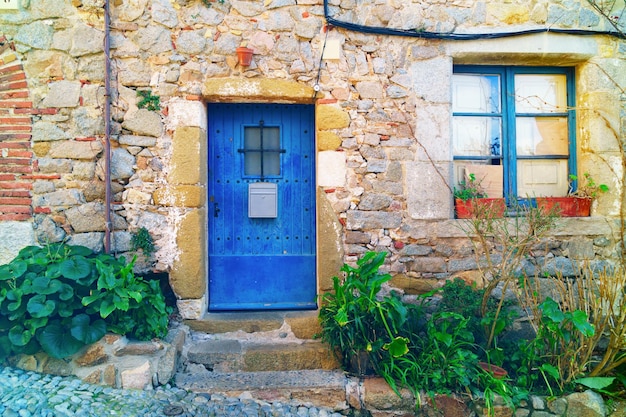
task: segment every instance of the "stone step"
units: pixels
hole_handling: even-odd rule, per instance
[[[349,408],[347,393],[350,379],[341,371],[313,370],[266,372],[200,372],[196,371],[176,374],[175,383],[177,387],[198,393],[206,393],[212,395],[222,395],[228,397],[246,398],[273,403],[278,402],[294,405],[324,407],[336,410],[345,410]]]
[[[189,346],[186,353],[187,362],[203,365],[208,371],[223,372],[256,372],[279,371],[314,370],[332,370],[339,369],[340,365],[327,346],[316,340],[303,340],[295,342],[263,342],[232,339],[216,339],[196,342]]]

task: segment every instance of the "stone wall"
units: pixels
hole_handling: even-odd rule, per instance
[[[550,33],[464,41],[370,34],[325,25],[322,0],[215,1],[185,0],[111,0],[112,129],[111,133],[112,251],[119,254],[132,252],[131,235],[141,226],[149,230],[158,248],[154,256],[138,263],[140,270],[168,271],[184,318],[200,318],[206,309],[206,101],[307,103],[316,104],[318,211],[319,250],[318,287],[325,290],[343,262],[353,262],[366,250],[389,251],[387,268],[395,275],[395,283],[411,292],[440,285],[442,279],[477,268],[472,251],[453,214],[451,191],[451,80],[453,64],[567,65],[576,67],[578,100],[578,169],[621,191],[622,157],[620,141],[624,136],[625,42],[608,35],[582,36]],[[12,67],[7,58],[21,63],[28,87],[29,116],[31,129],[32,175],[21,178],[29,183],[32,219],[0,224],[1,231],[27,237],[22,241],[44,243],[64,240],[102,250],[105,231],[104,112],[103,0],[33,0],[20,3],[19,11],[0,11],[3,42],[15,49],[2,49],[0,72]],[[489,33],[541,28],[604,30],[612,27],[584,1],[540,2],[390,2],[330,0],[329,11],[336,18],[365,25],[423,32]],[[620,249],[619,227],[613,222],[621,211],[620,193],[606,193],[597,200],[591,218],[563,220],[546,257],[566,266],[578,259],[597,261],[615,257]],[[244,44],[255,51],[249,68],[238,64],[234,48]],[[159,109],[140,108],[138,91],[160,98]],[[5,135],[18,133],[2,125],[3,143],[16,142]],[[29,232],[16,227],[15,222],[32,225]],[[0,115],[8,114],[1,100]],[[333,57],[321,59],[323,49]]]
[[[183,327],[171,328],[164,340],[156,340],[145,342],[131,341],[124,336],[113,334],[107,334],[99,341],[85,347],[73,356],[63,359],[53,358],[42,352],[33,355],[23,354],[10,357],[8,361],[11,365],[21,369],[63,376],[76,376],[88,383],[106,385],[116,388],[133,389],[149,389],[168,384],[175,375],[187,333],[187,329]]]

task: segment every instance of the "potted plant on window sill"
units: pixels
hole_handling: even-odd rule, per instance
[[[458,188],[454,186],[455,210],[456,219],[465,219],[478,216],[482,217],[486,216],[491,217],[503,217],[506,207],[506,203],[504,198],[489,198],[481,186],[480,182],[476,177],[474,173],[468,174],[468,179],[460,182]]]
[[[589,217],[593,200],[600,194],[609,190],[608,186],[604,184],[597,184],[589,173],[584,173],[584,182],[581,183],[576,191],[572,191],[572,183],[579,178],[575,175],[569,175],[570,187],[570,191],[567,196],[561,197],[536,197],[537,207],[545,211],[555,210],[561,217]]]

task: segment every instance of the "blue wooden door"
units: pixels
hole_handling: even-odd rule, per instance
[[[209,147],[208,188],[209,310],[316,309],[315,210],[315,182],[314,107],[308,105],[262,104],[208,104],[208,135]]]

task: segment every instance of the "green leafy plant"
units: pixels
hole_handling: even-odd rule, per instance
[[[380,366],[380,372],[392,389],[399,394],[398,386],[406,387],[412,392],[416,400],[416,408],[421,404],[420,391],[423,390],[432,397],[436,394],[445,394],[464,391],[471,386],[476,386],[479,370],[473,334],[466,328],[470,320],[456,313],[448,312],[439,312],[432,315],[425,323],[423,332],[413,334],[410,340],[409,353],[398,358],[389,356],[382,359]]]
[[[108,331],[131,335],[141,339],[165,336],[167,329],[167,318],[169,311],[157,282],[145,282],[132,273],[133,262],[127,263],[123,257],[119,259],[107,254],[97,254],[85,247],[57,243],[42,247],[30,246],[21,250],[16,258],[8,264],[0,266],[0,359],[15,353],[33,353],[42,350],[54,357],[61,358],[70,356],[86,345],[95,342]]]
[[[584,181],[578,183],[577,189],[573,192],[573,184],[580,179],[575,175],[569,175],[570,188],[570,192],[569,194],[574,196],[594,199],[598,197],[600,193],[604,193],[608,191],[609,187],[605,184],[597,184],[590,174],[586,172],[583,175]]]
[[[146,109],[152,111],[156,111],[160,109],[160,97],[157,95],[152,95],[152,92],[149,90],[137,90],[137,96],[140,97],[140,101],[137,103],[137,107],[141,109]]]
[[[141,227],[132,235],[131,242],[133,250],[141,249],[146,257],[149,258],[156,250],[153,238],[149,232],[145,227]]]
[[[476,177],[474,173],[470,173],[467,180],[463,180],[459,182],[458,187],[455,186],[453,192],[454,198],[460,199],[464,201],[477,198],[486,198],[487,195],[482,186],[480,181]]]
[[[353,361],[365,357],[369,360],[372,368],[377,369],[381,359],[385,356],[400,357],[407,353],[409,340],[407,336],[416,313],[414,306],[405,305],[397,294],[393,293],[385,296],[380,296],[382,285],[391,279],[391,275],[379,273],[379,269],[384,262],[386,252],[369,252],[357,261],[356,268],[346,264],[340,269],[345,275],[342,279],[337,276],[333,277],[333,291],[322,294],[319,318],[322,330],[317,336],[331,347],[341,361],[344,369],[351,370],[355,367]],[[360,372],[368,368],[357,361],[356,372]]]

